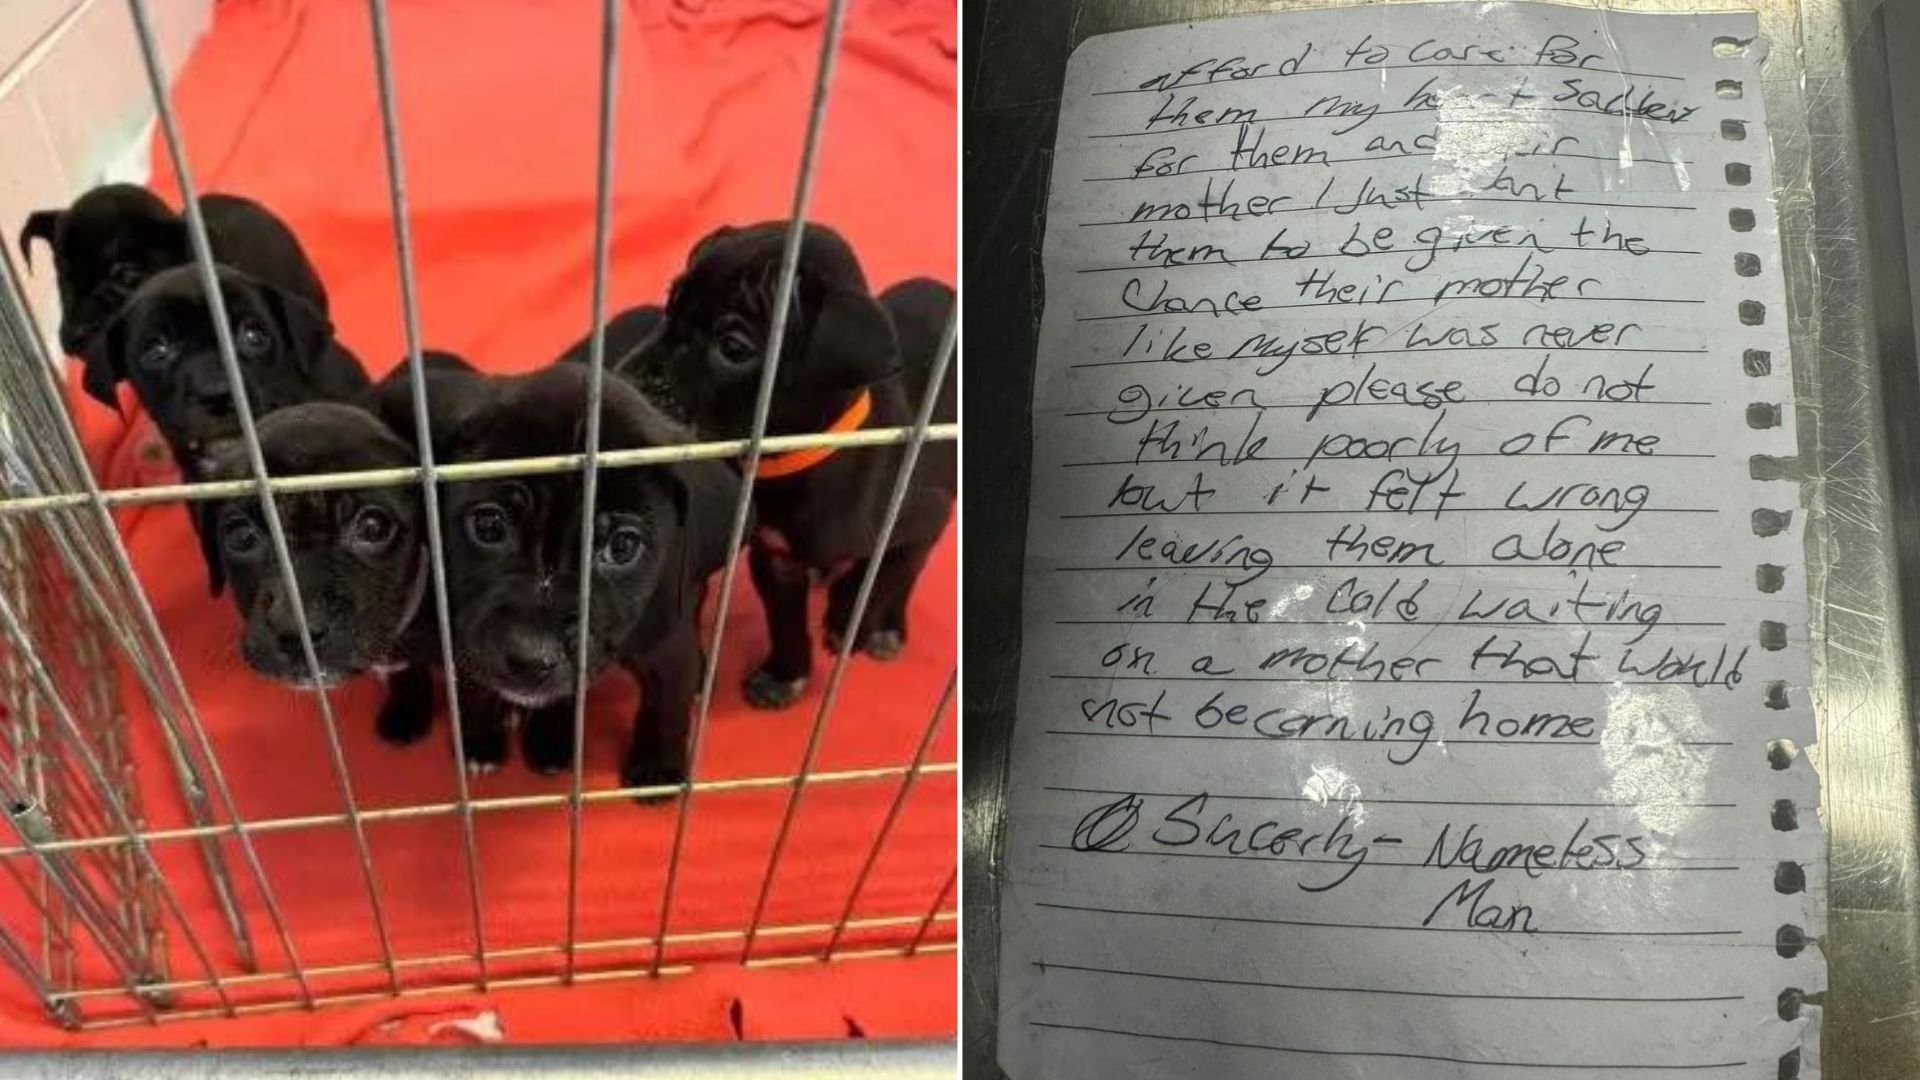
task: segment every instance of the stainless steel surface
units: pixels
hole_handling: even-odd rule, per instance
[[[445,549],[438,497],[438,479],[432,445],[408,199],[392,64],[387,0],[369,0],[369,12],[399,276],[409,378],[426,530],[435,619],[446,686],[459,685],[447,589]],[[474,940],[477,986],[484,991],[489,979],[483,893],[479,868],[479,854],[469,787],[459,694],[446,694],[445,699],[453,748],[452,763]]]
[[[630,468],[694,459],[732,459],[813,447],[877,447],[956,439],[958,425],[919,422],[909,427],[764,437],[764,414],[752,438],[657,448],[586,453],[439,467],[427,452],[420,467],[292,478],[266,477],[250,405],[237,402],[252,476],[233,482],[102,491],[94,481],[66,405],[60,367],[25,307],[11,258],[0,260],[0,700],[12,713],[0,727],[0,806],[23,806],[0,832],[0,862],[43,916],[0,927],[0,972],[14,971],[61,1025],[93,1029],[419,996],[690,974],[691,964],[660,965],[673,945],[729,949],[757,935],[765,943],[749,967],[880,959],[954,949],[949,891],[853,919],[838,903],[816,921],[683,929],[651,936],[574,935],[570,883],[567,937],[507,949],[484,939],[474,820],[481,813],[543,812],[575,831],[584,806],[641,796],[718,796],[759,791],[835,793],[852,784],[911,787],[922,773],[957,773],[957,761],[904,760],[860,769],[737,777],[652,787],[582,790],[577,771],[571,792],[475,799],[462,783],[451,802],[364,805],[355,798],[329,703],[318,696],[339,803],[307,816],[247,816],[234,804],[218,759],[110,512],[111,507],[214,498],[255,498],[262,506],[284,586],[293,588],[273,494],[419,483],[431,506],[440,483],[462,479]],[[458,821],[466,848],[467,904],[448,908],[451,951],[398,953],[389,943],[364,826],[436,818]],[[343,893],[339,917],[365,929],[362,948],[325,966],[305,963],[286,930],[275,889],[253,852],[260,833],[316,829],[353,834],[370,909]],[[538,1072],[560,1076],[577,1067],[626,1076],[631,1058],[646,1059],[637,1075],[757,1075],[767,1068],[836,1075],[951,1074],[952,1047],[843,1042],[819,1048],[754,1047],[613,1054],[561,1051],[538,1055]],[[408,351],[419,372],[420,319],[385,0],[367,0]],[[276,1075],[368,1066],[364,1057],[151,1060],[122,1055],[109,1059],[0,1060],[0,1075],[179,1075]],[[136,798],[157,779],[135,773],[115,662],[125,662],[153,709],[187,795],[188,825],[150,829]],[[231,843],[245,855],[256,888],[246,895],[269,915],[280,949],[256,961],[240,904],[185,911],[174,895],[184,860],[155,861],[169,842],[208,852],[215,901],[228,889],[221,853]],[[602,71],[591,369],[597,384],[604,368],[614,60],[609,39]],[[179,178],[200,282],[212,283],[209,247],[174,108],[158,97],[160,135]],[[805,217],[845,0],[834,0],[796,188],[794,219]],[[489,1052],[485,1068],[456,1055],[377,1061],[380,1075],[411,1075],[412,1064],[481,1076],[535,1068],[532,1058]],[[155,0],[112,4],[131,15],[150,90],[161,95],[167,83],[146,17]],[[236,358],[220,292],[207,288],[223,368],[237,381]],[[79,595],[61,624],[34,618],[47,582]],[[430,555],[443,654],[447,651],[444,564],[438,549]],[[44,542],[43,559],[12,557],[22,535]],[[192,962],[178,974],[166,968],[169,939]],[[822,952],[813,941],[845,933],[861,940]],[[784,292],[791,293],[799,248],[787,249]],[[415,419],[426,413],[425,385],[413,379]],[[82,794],[48,815],[48,795]],[[514,977],[489,979],[489,969],[512,962]],[[299,626],[309,671],[315,666],[309,634]],[[216,941],[223,916],[233,942]]]
[[[610,235],[614,134],[621,8],[616,0],[603,0],[596,144],[596,161],[589,346],[589,374],[578,551],[578,613],[574,656],[579,658],[573,705],[565,924],[565,979],[570,985],[577,974],[578,906],[585,757],[585,731],[589,678],[585,663],[589,650],[595,534],[594,522],[598,485],[605,369],[606,297]]]
[[[957,304],[950,313],[937,348],[937,357],[912,426],[921,436],[907,444],[897,467],[888,502],[874,541],[874,555],[868,559],[846,621],[847,630],[838,646],[833,665],[810,728],[795,784],[789,788],[781,819],[761,881],[742,951],[742,962],[753,960],[753,947],[759,931],[805,786],[815,770],[819,748],[838,696],[871,595],[911,483],[931,417],[941,393],[947,371],[957,351],[960,313]],[[928,730],[915,754],[915,761],[922,759],[932,736]],[[891,812],[874,850],[892,823]]]
[[[268,1051],[0,1054],[0,1074],[12,1080],[398,1080],[513,1080],[536,1076],[544,1080],[699,1080],[873,1076],[912,1080],[952,1077],[955,1055],[951,1042],[836,1042],[635,1048],[486,1048],[368,1051]]]
[[[715,611],[729,611],[748,522],[754,485],[767,440],[766,431],[797,278],[798,262],[841,37],[846,0],[829,0],[821,41],[801,157],[783,248],[748,444],[742,464],[743,479],[730,530],[727,560],[721,574]],[[715,619],[695,714],[690,732],[685,793],[690,793],[694,782],[697,753],[707,723],[724,635],[725,619]],[[682,850],[691,817],[692,801],[684,793],[678,808],[659,913],[657,939],[666,940]],[[663,950],[652,958],[655,972],[663,961]]]
[[[313,697],[322,722],[337,783],[347,812],[375,932],[393,991],[398,992],[400,985],[375,867],[346,762],[336,718],[323,680],[275,497],[267,485],[267,473],[251,404],[246,393],[235,393],[233,401],[275,561],[302,648],[303,661],[315,687]],[[240,367],[206,227],[175,111],[168,95],[169,84],[145,0],[127,0],[165,145],[179,186],[188,235],[205,296],[227,385],[238,389],[247,385]]]
[[[914,786],[918,768],[924,761],[950,704],[957,685],[957,668],[949,679],[933,709],[915,750],[909,772],[903,777],[890,806],[849,889],[847,901],[822,952],[823,959],[835,952],[853,915],[865,885]]]
[[[1920,432],[1911,420],[1920,392],[1893,138],[1896,110],[1917,105],[1889,94],[1889,72],[1912,67],[1909,59],[1886,48],[1885,21],[1912,16],[1910,0],[1617,0],[1589,5],[1634,10],[1757,10],[1771,49],[1765,81],[1794,347],[1803,506],[1806,512],[1815,701],[1822,733],[1813,758],[1823,774],[1823,817],[1829,845],[1828,991],[1807,1001],[1822,1009],[1821,1066],[1838,1080],[1911,1080],[1920,1064],[1920,860],[1916,852],[1916,807],[1911,624],[1920,615]],[[976,435],[967,443],[966,529],[968,564],[995,572],[967,574],[964,707],[963,1058],[967,1077],[994,1078],[999,935],[997,861],[1007,746],[1017,681],[1032,365],[1043,285],[1038,255],[1059,88],[1070,49],[1096,32],[1254,11],[1341,5],[1319,0],[1091,0],[1046,4],[990,0],[968,6],[963,61],[968,78],[966,264],[974,349],[965,399]]]

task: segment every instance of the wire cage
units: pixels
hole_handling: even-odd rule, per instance
[[[885,764],[825,769],[820,752],[846,678],[853,641],[840,642],[793,768],[763,775],[701,776],[699,752],[723,658],[742,646],[726,634],[757,464],[764,454],[814,447],[900,449],[878,550],[885,550],[923,446],[958,437],[958,424],[933,422],[936,393],[957,352],[957,309],[945,327],[933,380],[909,427],[768,437],[768,416],[848,1],[828,3],[752,432],[746,439],[637,450],[601,450],[598,412],[605,379],[612,176],[622,4],[602,2],[587,431],[581,452],[563,457],[439,465],[423,436],[418,468],[294,478],[266,475],[253,410],[235,395],[251,472],[247,480],[104,489],[91,474],[58,372],[9,254],[0,288],[0,799],[0,864],[19,903],[0,905],[0,960],[62,1028],[84,1030],[233,1016],[393,997],[667,977],[722,963],[761,967],[904,957],[956,948],[954,874],[915,903],[877,911],[862,896],[917,785],[958,768],[936,754],[955,687],[950,673],[936,699],[892,705],[914,715],[912,750]],[[356,721],[326,688],[307,691],[326,752],[309,767],[327,776],[334,804],[320,813],[261,815],[235,793],[236,756],[202,720],[207,691],[192,686],[115,511],[239,496],[258,500],[315,683],[319,675],[275,500],[288,492],[415,484],[427,509],[430,604],[449,685],[457,676],[437,506],[447,485],[480,477],[580,474],[589,518],[600,473],[698,458],[740,460],[746,481],[732,516],[731,556],[709,589],[710,622],[685,782],[651,789],[597,785],[588,777],[585,675],[575,700],[573,765],[564,790],[487,797],[461,767],[456,711],[449,799],[376,803],[359,793],[341,730]],[[582,865],[583,832],[637,796],[668,796],[669,838],[631,919],[644,933],[603,936],[582,919]],[[726,799],[763,798],[778,808],[758,874],[733,886],[752,899],[747,920],[703,926],[674,901],[701,849],[698,818]],[[791,844],[803,801],[855,791],[881,811],[869,832],[840,841],[859,867],[832,911],[815,920],[777,921],[771,895],[794,863]],[[542,886],[550,939],[508,945],[494,939],[484,822],[505,815],[537,815],[565,851],[565,875]],[[459,879],[443,882],[442,934],[458,948],[416,949],[390,933],[377,832],[431,823],[456,838]],[[386,2],[368,0],[370,28],[415,414],[424,437],[427,405],[408,195]],[[179,184],[193,252],[230,384],[242,384],[196,190],[147,0],[126,0],[162,142]],[[341,962],[312,962],[285,909],[304,883],[278,871],[269,847],[324,844],[351,868],[361,894],[331,897],[339,920],[355,925],[365,955]],[[881,563],[868,560],[850,622],[859,625]],[[154,826],[146,807],[156,799],[178,807],[185,824]],[[583,575],[580,639],[584,640],[592,575]],[[143,698],[135,719],[122,687]]]

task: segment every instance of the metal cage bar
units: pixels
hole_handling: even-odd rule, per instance
[[[135,827],[122,800],[114,791],[94,749],[87,743],[79,723],[68,709],[9,599],[0,593],[0,629],[22,655],[31,686],[39,693],[57,720],[75,744],[87,774],[99,792],[117,826],[131,833]],[[166,880],[149,846],[137,840],[131,845],[136,856],[157,880],[162,899],[181,930],[190,951],[207,974],[213,990],[229,1013],[233,1004],[217,968],[198,933],[194,929],[171,883]],[[7,815],[24,843],[32,844],[31,830],[16,819],[18,812],[31,806],[16,798],[9,778],[1,780],[0,798],[7,798],[11,812]]]
[[[575,695],[572,720],[572,760],[570,768],[565,926],[565,978],[572,983],[577,967],[578,900],[582,825],[589,641],[601,429],[605,370],[605,317],[610,235],[614,112],[617,104],[617,66],[620,26],[618,0],[603,0],[599,89],[588,362],[589,371],[578,554],[578,612],[575,641]]]
[[[43,845],[47,851],[66,851],[124,846],[137,840],[152,843],[192,840],[234,831],[232,826],[194,826],[72,839]],[[241,820],[238,828],[245,835],[346,825],[351,819],[344,813]],[[459,803],[448,802],[362,809],[360,817],[368,824],[458,814]],[[565,793],[473,798],[469,803],[477,813],[565,806],[571,797]],[[583,792],[583,800],[589,803],[625,799],[661,798],[682,792],[683,783],[637,787],[600,788]],[[728,792],[792,786],[798,777],[794,774],[696,782],[694,792]],[[808,781],[814,784],[862,782],[900,776],[909,770],[903,766],[884,766],[813,774]],[[957,773],[958,761],[923,763],[917,771],[923,773]],[[21,846],[0,846],[0,860],[28,855],[28,850]]]
[[[826,727],[834,707],[871,598],[871,594],[910,485],[928,425],[950,363],[958,347],[959,308],[956,303],[943,332],[934,367],[914,421],[915,438],[906,443],[874,547],[874,555],[868,559],[832,669],[810,729],[797,780],[788,791],[785,807],[758,893],[742,953],[743,962],[752,958],[752,949],[798,809],[800,797],[813,770]]]
[[[324,1069],[335,1080],[517,1080],[532,1076],[598,1077],[607,1080],[687,1080],[704,1077],[738,1080],[825,1080],[848,1077],[884,1077],[890,1080],[943,1080],[955,1074],[956,1053],[952,1042],[843,1040],[832,1042],[539,1049],[500,1047],[419,1050],[400,1054],[359,1049],[328,1056]],[[315,1074],[310,1051],[135,1052],[94,1056],[64,1052],[3,1059],[13,1080],[253,1080],[298,1080]]]
[[[225,499],[254,494],[260,486],[253,479],[101,489],[100,500],[107,507]],[[753,439],[734,439],[661,447],[603,450],[599,456],[601,468],[622,468],[701,460],[740,459],[752,448]],[[438,479],[445,482],[556,474],[578,471],[584,461],[584,453],[442,464],[435,468]],[[267,478],[266,489],[276,494],[389,486],[418,482],[425,473],[419,466]],[[765,436],[760,443],[765,454],[816,448],[844,449],[905,444],[915,433],[909,426],[841,432]],[[64,493],[0,499],[0,516],[22,516],[90,506],[89,495]],[[958,424],[930,424],[927,435],[928,441],[951,441],[958,438]]]
[[[853,919],[846,928],[859,931],[914,927],[957,920],[959,912],[937,905],[931,911]],[[649,937],[585,939],[576,944],[580,952],[652,951],[657,941]],[[488,960],[498,962],[544,957],[565,957],[565,942],[548,945],[533,945],[490,949]],[[385,965],[376,959],[308,967],[308,974],[315,979],[382,973]],[[473,959],[466,951],[401,957],[398,962],[403,969],[449,968]],[[685,931],[668,936],[666,943],[674,945],[722,943],[744,937],[744,929]],[[765,936],[803,937],[832,932],[833,922],[767,925],[762,931]],[[149,995],[208,989],[210,985],[205,979],[184,979],[140,984],[140,992]],[[125,990],[98,987],[55,992],[55,1001],[84,1001],[123,996]],[[279,971],[227,977],[229,987],[255,986],[291,980],[291,972]],[[408,991],[453,992],[470,987],[470,979],[450,978],[441,983],[407,985]],[[818,957],[810,954],[793,957],[762,958],[754,963],[814,962]],[[901,949],[861,950],[856,954],[862,958],[901,955]],[[580,971],[577,980],[618,978],[612,971]],[[518,976],[519,980],[547,978],[546,986],[564,984],[564,975]],[[336,1001],[341,995],[323,995],[323,1000]],[[647,971],[644,966],[614,971]],[[679,972],[691,971],[691,965],[680,965]],[[857,955],[840,951],[835,958]],[[508,980],[501,980],[494,988],[503,988]]]
[[[846,0],[829,0],[751,432],[748,438],[604,452],[598,443],[604,385],[620,3],[604,0],[586,438],[580,454],[440,466],[431,451],[418,296],[386,2],[368,0],[420,465],[416,467],[293,477],[269,476],[207,233],[146,0],[126,0],[163,139],[176,176],[198,279],[206,292],[221,368],[232,386],[250,477],[231,481],[103,490],[91,473],[42,335],[34,333],[42,405],[72,463],[34,446],[36,482],[26,495],[0,499],[0,520],[39,516],[87,605],[110,631],[153,706],[193,816],[187,827],[152,829],[124,799],[34,648],[29,628],[0,591],[0,627],[24,655],[33,685],[82,767],[70,783],[82,836],[28,827],[28,819],[8,814],[16,844],[0,847],[6,870],[40,906],[48,940],[65,934],[67,982],[55,982],[52,950],[35,966],[22,939],[0,926],[0,966],[13,967],[62,1021],[91,1027],[128,1022],[124,1015],[96,1022],[80,1014],[85,1003],[130,996],[146,1021],[247,1013],[385,996],[377,993],[318,993],[312,980],[332,976],[384,974],[388,994],[445,992],[477,984],[468,974],[403,984],[401,972],[476,964],[478,987],[535,986],[683,973],[689,966],[664,964],[671,945],[742,941],[741,962],[753,966],[905,955],[949,945],[924,942],[932,926],[958,917],[945,910],[952,874],[924,913],[854,919],[862,891],[920,774],[957,771],[957,763],[925,760],[955,689],[951,675],[907,765],[816,773],[816,755],[848,664],[853,632],[841,644],[797,774],[701,781],[695,777],[759,462],[766,453],[817,447],[906,446],[882,529],[882,549],[899,515],[904,488],[926,440],[957,439],[959,425],[930,423],[933,402],[956,349],[957,321],[949,321],[931,387],[910,427],[771,436],[766,431],[845,17]],[[593,513],[599,470],[719,458],[743,459],[744,476],[688,745],[688,777],[676,784],[586,791],[583,771],[587,677],[581,667],[574,705],[574,767],[566,794],[475,799],[464,771],[457,694],[450,691],[457,776],[453,803],[363,807],[355,793],[336,716],[318,662],[275,495],[418,483],[428,511],[427,553],[441,654],[450,690],[457,685],[439,501],[440,483],[468,479],[580,472],[584,489],[577,652],[583,660],[592,597]],[[343,809],[323,814],[251,820],[243,816],[111,512],[112,507],[250,496],[258,503],[292,612]],[[783,789],[787,800],[750,923],[743,928],[668,933],[695,793]],[[649,937],[583,940],[578,926],[582,818],[587,803],[649,795],[679,795],[655,934]],[[256,833],[342,826],[351,834],[378,944],[378,959],[322,966],[303,963],[254,844]],[[765,924],[766,906],[803,791],[810,784],[898,780],[891,804],[836,919],[816,924]],[[562,943],[502,949],[487,945],[476,822],[478,812],[567,807],[569,838],[566,934]],[[371,823],[454,815],[461,827],[474,943],[470,952],[401,957],[390,935],[368,829]],[[154,845],[175,841],[199,844],[247,973],[222,973],[157,860]],[[258,970],[243,907],[226,876],[219,841],[228,835],[242,850],[287,962],[273,971]],[[204,977],[163,975],[166,950],[121,927],[143,925],[152,904],[178,925]],[[75,918],[125,978],[124,989],[74,981]],[[139,867],[118,919],[81,866]],[[891,927],[914,928],[906,947],[840,950],[847,932]],[[560,957],[554,974],[491,980],[490,964],[526,957]],[[754,957],[755,939],[825,935],[825,950],[802,945],[805,955]],[[231,987],[296,983],[299,999],[235,1002]],[[632,968],[581,970],[581,954],[643,949]],[[33,804],[29,777],[0,768],[0,798],[17,807]],[[211,991],[220,1008],[159,1011],[171,993]],[[877,556],[863,575],[850,626],[857,630],[873,590]],[[3,290],[25,326],[32,320],[10,261]],[[72,753],[47,758],[57,779],[77,766]],[[95,732],[105,749],[122,745],[117,723]],[[30,859],[42,869],[38,882],[29,882],[15,859]],[[205,796],[208,783],[226,822],[217,820]]]
[[[957,865],[950,873],[945,882],[937,893],[934,901],[905,951],[905,955],[914,955],[924,950],[926,938],[953,889],[957,878]]]
[[[428,542],[427,551],[432,582],[435,618],[448,693],[446,697],[454,750],[454,776],[475,945],[476,985],[484,991],[488,982],[484,895],[479,872],[478,844],[469,788],[448,593],[435,457],[433,453],[409,215],[393,74],[386,0],[368,0],[394,229],[410,384]]]
[[[399,992],[399,980],[375,868],[355,798],[333,710],[325,688],[274,495],[265,483],[267,471],[243,373],[240,367],[206,229],[178,122],[168,97],[166,78],[145,0],[127,0],[160,126],[179,185],[190,241],[202,286],[206,293],[221,365],[230,386],[258,499],[302,649],[303,659],[314,683],[314,698],[321,718],[341,794],[345,804],[381,952],[386,961],[393,991]]]
[[[41,867],[43,879],[73,905],[68,911],[79,916],[101,950],[103,956],[124,982],[127,994],[140,1006],[144,1019],[151,1023],[158,1023],[157,1011],[142,983],[142,975],[124,952],[113,947],[108,940],[109,935],[96,923],[93,910],[77,902],[74,897],[75,884],[62,873],[50,856],[33,847],[37,827],[26,814],[36,808],[31,804],[24,805],[14,801],[18,793],[10,780],[0,780],[0,794],[14,809],[4,815],[12,832],[29,847]],[[58,918],[52,908],[51,892],[31,890],[17,868],[9,863],[9,873],[43,917],[47,936],[60,938],[67,947],[69,957],[78,953],[70,921]],[[78,1008],[44,995],[42,1001],[63,1025],[79,1024]]]
[[[849,890],[847,901],[821,954],[823,961],[833,955],[842,938],[868,879],[918,779],[918,768],[930,749],[954,694],[957,682],[957,667],[950,675],[932,711],[915,750],[909,770],[902,778],[894,797]]]
[[[725,614],[729,609],[751,508],[757,473],[768,438],[766,434],[776,376],[783,349],[790,307],[797,279],[799,257],[845,13],[846,0],[829,0],[788,227],[784,240],[766,347],[742,473],[742,484],[729,535],[728,557],[722,570],[714,625],[706,654],[697,710],[689,731],[687,778],[678,808],[663,887],[655,938],[665,941],[691,812],[691,792],[698,765],[697,753],[707,722],[724,638]],[[664,946],[653,957],[651,971],[656,974],[664,960]]]
[[[202,784],[211,781],[212,794],[226,814],[277,939],[288,960],[297,966],[298,959],[279,899],[269,883],[259,855],[249,839],[237,831],[241,815],[211,741],[148,597],[139,585],[128,548],[103,493],[87,466],[77,427],[65,410],[53,407],[50,424],[72,461],[80,463],[73,471],[83,489],[73,509],[89,508],[110,554],[112,574],[102,574],[103,579],[116,583],[137,616],[136,624],[151,644],[195,746],[207,764],[204,781],[193,765],[165,695],[160,694],[155,683],[142,678],[177,771],[183,770],[188,809],[197,821],[212,821],[196,796]],[[9,313],[31,332],[24,335],[32,344],[25,361],[36,370],[42,393],[50,403],[62,400],[54,366],[31,312],[20,299],[24,294],[11,261],[6,258],[0,293],[5,293]],[[229,896],[222,902],[233,907],[229,917],[244,966],[256,964],[256,955],[237,898]],[[95,594],[88,574],[77,575],[89,600],[105,608],[105,600]],[[224,880],[224,863],[216,859],[211,869],[217,896]],[[138,656],[130,635],[122,638],[122,650],[130,657]],[[101,619],[119,635],[119,623],[102,610]],[[143,658],[131,665],[138,676],[147,673]],[[68,539],[75,551],[85,548],[77,535]],[[46,514],[48,520],[65,522],[62,514]],[[57,544],[64,533],[50,530]]]

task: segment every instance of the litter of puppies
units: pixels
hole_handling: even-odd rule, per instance
[[[643,693],[620,772],[627,787],[674,785],[686,780],[688,733],[703,668],[699,621],[711,577],[723,566],[744,476],[739,461],[697,460],[602,471],[589,521],[582,472],[441,483],[439,501],[457,693],[467,769],[483,773],[506,763],[516,728],[524,763],[542,773],[573,765],[575,687],[618,665],[635,674]],[[81,363],[86,393],[114,408],[127,382],[190,482],[253,476],[235,394],[244,394],[269,476],[312,476],[416,465],[412,384],[405,360],[376,384],[330,323],[326,289],[290,226],[254,200],[210,193],[200,201],[242,387],[232,387],[184,220],[145,188],[117,183],[85,193],[69,208],[31,214],[18,239],[29,265],[36,240],[52,247],[62,309],[60,344]],[[373,722],[386,742],[403,747],[431,733],[440,653],[424,497],[417,484],[291,492],[277,499],[277,529],[251,496],[188,503],[214,597],[229,591],[244,621],[239,653],[257,674],[293,685],[326,687],[357,676],[384,676],[388,694]],[[771,649],[742,690],[755,707],[782,708],[799,700],[812,667],[806,596],[815,579],[829,583],[825,641],[889,660],[906,646],[906,607],[917,576],[950,517],[958,483],[953,445],[939,442],[921,452],[892,535],[882,543],[887,502],[904,447],[766,453],[755,476],[747,535],[752,578],[766,610]],[[787,223],[718,229],[695,246],[663,305],[637,305],[607,321],[600,450],[643,449],[749,436],[763,365],[771,348],[780,255]],[[937,423],[955,419],[953,375],[929,387],[954,293],[943,283],[918,278],[874,295],[850,246],[828,227],[806,224],[765,434],[790,435],[908,424],[930,391]],[[587,340],[544,367],[522,376],[485,375],[451,353],[423,352],[429,442],[438,464],[582,453],[588,430]],[[850,627],[855,594],[871,560],[880,563],[865,620]],[[592,579],[585,635],[578,634],[581,575]]]

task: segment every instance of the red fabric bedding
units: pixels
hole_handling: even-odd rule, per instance
[[[599,5],[518,0],[392,0],[392,26],[425,345],[460,352],[487,370],[520,371],[547,363],[588,326]],[[225,0],[175,87],[197,186],[258,197],[292,223],[328,283],[339,336],[379,375],[398,361],[405,345],[365,4],[354,0]],[[622,39],[611,289],[613,309],[660,298],[690,245],[713,226],[787,215],[822,27],[820,0],[631,0]],[[952,955],[741,969],[738,938],[673,945],[668,962],[708,961],[689,976],[471,994],[127,1029],[79,1037],[79,1044],[308,1044],[457,1038],[431,1022],[496,1007],[509,1041],[952,1034],[956,1022]],[[956,224],[955,10],[951,0],[854,0],[848,20],[810,215],[851,238],[876,288],[920,273],[954,281]],[[177,504],[123,511],[118,519],[247,818],[337,814],[344,805],[313,701],[252,675],[238,659],[232,603],[209,598],[185,514]],[[824,772],[905,764],[956,659],[953,533],[921,579],[906,655],[888,665],[856,658],[819,753]],[[381,956],[349,831],[335,825],[255,834],[301,959],[309,966],[375,962]],[[458,821],[444,814],[367,825],[393,950],[403,956],[470,953],[474,940]],[[787,789],[766,788],[695,795],[672,932],[739,930],[749,917]],[[808,786],[766,915],[769,925],[832,922],[900,781],[898,777]],[[565,929],[566,811],[554,806],[477,815],[489,948],[553,946]],[[589,804],[584,827],[578,931],[585,940],[651,936],[678,802],[644,807],[616,800]],[[808,698],[780,714],[749,710],[738,685],[766,644],[761,615],[742,566],[706,740],[696,770],[701,779],[790,775],[797,767],[831,659],[821,651]],[[955,776],[936,772],[918,782],[858,904],[859,918],[926,913],[956,860]],[[451,802],[456,768],[445,733],[406,751],[380,744],[370,722],[381,688],[366,678],[332,693],[355,795],[363,809]],[[122,417],[73,394],[97,474],[110,488],[171,480],[137,408]],[[186,823],[143,693],[124,678],[149,825]],[[586,763],[589,789],[611,787],[635,689],[620,675],[592,695]],[[220,970],[238,970],[190,844],[155,848]],[[15,981],[0,981],[0,1044],[70,1044]],[[226,842],[267,971],[288,966],[235,846]],[[475,782],[477,798],[567,789],[516,766]],[[385,976],[365,971],[316,979],[320,992],[380,991]],[[409,982],[457,982],[472,975],[471,960],[404,969]],[[645,965],[639,946],[583,952],[585,970]],[[756,956],[823,947],[823,933],[765,935]],[[495,978],[554,971],[552,954],[498,961]],[[173,926],[169,946],[177,978],[200,974],[183,932]],[[287,1000],[293,984],[280,980],[235,988],[239,1001]],[[912,926],[850,934],[843,948],[903,941]],[[172,166],[156,140],[154,186],[173,198]],[[16,892],[0,897],[0,916],[16,927],[30,921]],[[929,760],[953,761],[957,739],[949,716]],[[208,993],[191,992],[178,1008],[212,1005]],[[939,922],[929,940],[952,940],[952,922]]]

